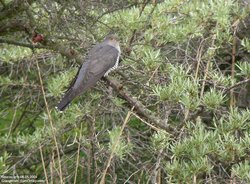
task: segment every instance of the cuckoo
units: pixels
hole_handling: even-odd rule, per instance
[[[108,34],[105,38],[103,42],[98,44],[90,50],[86,58],[86,60],[81,66],[74,80],[69,88],[61,100],[56,107],[59,111],[64,111],[65,109],[70,103],[73,99],[86,91],[95,85],[103,76],[107,76],[109,72],[117,68],[121,51],[120,52],[120,47],[116,35],[112,34]]]

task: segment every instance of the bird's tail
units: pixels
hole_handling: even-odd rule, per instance
[[[62,111],[66,110],[65,109],[70,103],[74,98],[75,97],[74,92],[73,88],[72,90],[71,88],[70,91],[69,89],[61,100],[56,106],[56,110],[57,109],[62,112]]]

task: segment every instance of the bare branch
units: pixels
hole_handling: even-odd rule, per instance
[[[167,131],[167,132],[171,132],[174,131],[174,128],[173,128],[164,121],[161,119],[157,117],[139,101],[133,97],[132,96],[129,92],[125,90],[121,84],[114,80],[106,77],[106,78],[103,79],[108,82],[110,86],[112,86],[119,94],[119,95],[129,103],[130,107],[132,107],[134,106],[138,114],[144,117],[150,122],[163,129]]]
[[[247,83],[250,82],[250,78],[248,78],[235,84],[227,88],[224,92],[224,94],[225,94],[230,91],[230,90],[235,88],[239,86]]]
[[[18,42],[13,40],[3,39],[0,38],[0,43],[4,43],[18,46],[27,47],[31,49],[37,48],[42,49],[47,48],[46,46],[40,45],[34,45],[27,43]]]

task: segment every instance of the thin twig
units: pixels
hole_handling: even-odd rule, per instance
[[[238,27],[239,21],[240,23],[239,18],[238,21],[237,19],[233,25],[233,38],[232,53],[232,59],[231,70],[231,74],[232,82],[235,77],[235,63],[236,47],[236,32]],[[234,92],[234,88],[231,88],[230,93],[230,106],[233,107],[235,106],[235,99]]]
[[[207,78],[210,66],[211,60],[211,56],[209,56],[208,60],[204,73],[204,78],[202,84],[200,95],[201,99],[203,97],[205,86],[206,82],[205,82]],[[212,47],[214,47],[216,38],[216,35],[214,35],[213,34],[212,39],[211,49],[215,49]]]
[[[144,120],[139,116],[135,113],[133,111],[132,113],[133,115],[141,121],[153,129],[157,131],[160,131],[160,129],[152,125]]]
[[[200,67],[201,62],[201,58],[204,45],[203,43],[204,41],[204,39],[203,39],[200,44],[198,48],[196,57],[197,61],[197,63],[195,75],[195,82],[197,80]]]
[[[42,161],[43,168],[46,181],[46,184],[49,184],[48,180],[47,171],[46,173],[46,168],[43,155],[42,150],[42,146],[40,145],[39,147],[41,159]]]
[[[152,170],[151,182],[154,184],[160,183],[158,182],[157,181],[157,177],[159,174],[158,175],[159,171],[159,168],[161,163],[162,157],[163,159],[163,154],[162,154],[164,149],[162,147],[159,151],[159,153],[157,157],[157,161],[155,165],[153,172]]]
[[[248,78],[235,84],[225,89],[224,94],[228,93],[228,92],[237,87],[247,83],[250,82],[250,78]]]
[[[17,106],[16,105],[14,112],[11,124],[10,125],[9,131],[7,137],[8,139],[13,129],[14,122],[16,117],[17,110]],[[18,100],[17,104],[19,104],[19,97]]]
[[[111,163],[112,159],[114,155],[114,153],[118,144],[120,140],[120,138],[125,127],[127,123],[128,122],[134,108],[133,106],[130,111],[129,110],[125,119],[121,128],[121,130],[118,136],[118,137],[114,143],[114,146],[112,150],[109,158],[105,169],[104,169],[100,183],[101,184],[105,184],[105,177],[108,169]]]
[[[81,141],[82,137],[82,132],[81,134],[82,130],[82,123],[81,126],[81,131],[80,132],[78,144],[77,157],[75,170],[74,183],[75,184],[76,184],[77,176],[78,169],[79,163],[80,152],[81,144],[79,141]]]
[[[55,135],[55,131],[52,120],[50,112],[46,98],[46,95],[44,90],[43,83],[40,71],[39,65],[37,59],[36,62],[38,73],[40,83],[43,96],[45,104],[48,117],[52,131],[52,133],[54,141],[56,148],[58,159],[59,171],[60,183],[63,184],[62,171],[61,164],[60,153],[57,140]]]

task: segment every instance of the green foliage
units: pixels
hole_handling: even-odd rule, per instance
[[[200,104],[199,95],[198,97],[199,89],[199,84],[193,78],[193,77],[188,75],[188,70],[185,71],[185,70],[182,65],[177,67],[172,65],[168,65],[167,68],[167,72],[169,73],[170,83],[166,85],[162,86],[159,85],[155,86],[154,91],[155,95],[159,96],[160,100],[164,100],[175,103],[182,103],[185,107],[186,109],[193,110],[197,109]]]
[[[14,80],[8,77],[2,76],[0,76],[0,85],[7,87],[8,86],[20,86],[24,85],[23,86],[27,85],[27,86],[30,84],[26,84],[26,82],[24,78],[20,78],[19,80],[14,79],[16,80]]]
[[[126,143],[124,139],[121,136],[120,138],[121,133],[121,129],[120,127],[116,127],[109,131],[109,135],[110,139],[109,148],[110,152],[114,153],[119,159],[124,159],[125,156],[132,151],[132,144],[130,143]]]
[[[245,77],[250,78],[250,63],[248,62],[241,62],[237,64],[237,66],[240,70],[240,74]]]
[[[212,70],[209,75],[211,77],[212,81],[216,82],[216,85],[221,85],[227,87],[228,87],[234,83],[234,79],[231,78],[231,76],[226,76],[221,73],[220,73],[216,71]]]
[[[171,151],[173,154],[173,158],[172,162],[168,162],[166,165],[166,169],[169,174],[168,180],[174,182],[191,182],[194,177],[199,177],[205,174],[209,174],[214,166],[209,162],[208,155],[213,154],[214,150],[218,149],[218,145],[216,142],[216,134],[210,131],[206,131],[204,126],[199,121],[195,124],[190,123],[187,125],[190,135],[182,140],[178,140],[176,143],[171,146]]]
[[[219,135],[220,147],[218,151],[219,159],[222,163],[228,163],[226,164],[232,163],[238,160],[244,156],[245,156],[245,146],[244,148],[242,139],[240,139],[238,140],[235,136],[231,136],[233,135],[228,133],[227,134]]]
[[[250,110],[248,109],[240,111],[236,108],[231,108],[231,109],[229,117],[229,121],[230,125],[233,125],[233,129],[235,129],[235,130],[240,128],[241,129],[245,129],[249,128],[250,116]]]
[[[249,35],[249,6],[245,1],[221,0],[170,0],[161,2],[147,1],[105,1],[101,3],[89,1],[49,1],[43,0],[27,4],[21,12],[15,5],[15,14],[3,17],[5,22],[0,21],[1,31],[6,26],[13,25],[13,20],[25,21],[25,25],[17,31],[11,28],[1,34],[1,40],[12,40],[19,43],[30,44],[34,32],[45,35],[45,42],[35,44],[48,49],[32,49],[0,43],[0,92],[1,96],[0,113],[0,173],[36,174],[43,179],[45,175],[40,151],[42,151],[49,183],[59,183],[59,164],[61,162],[64,182],[74,183],[74,173],[77,173],[76,183],[98,183],[106,165],[106,160],[112,152],[118,159],[113,158],[107,172],[105,183],[150,183],[155,177],[158,183],[162,182],[175,183],[231,183],[234,177],[238,183],[249,183],[249,154],[250,136],[249,85],[246,81],[250,77],[249,52],[250,48]],[[77,71],[72,65],[76,61],[81,63],[91,45],[102,40],[111,31],[118,31],[122,53],[122,68],[117,72],[112,72],[109,77],[113,78],[123,86],[118,91],[113,90],[111,94],[107,92],[107,83],[102,81],[89,91],[76,98],[62,114],[53,108],[69,85]],[[46,107],[37,72],[36,61],[38,61],[41,73],[48,107]],[[118,126],[119,122],[124,122],[127,113],[133,107],[133,112],[124,130]],[[236,45],[236,68],[232,72],[232,49]],[[158,123],[163,123],[171,129],[164,130]],[[130,97],[139,102],[135,104],[125,97]],[[235,84],[233,95],[228,89]],[[0,2],[0,9],[5,12],[6,8]],[[232,41],[235,34],[237,41],[237,45]],[[58,158],[56,144],[61,154]],[[8,0],[4,3],[20,2]],[[126,94],[119,93],[125,88]],[[160,131],[152,130],[153,125]],[[139,108],[137,104],[144,104]]]
[[[202,158],[197,158],[196,160],[189,162],[182,161],[178,162],[178,161],[174,159],[172,164],[171,162],[170,162],[166,164],[166,169],[169,174],[167,178],[168,182],[175,183],[192,183],[196,177],[200,177],[206,173],[208,174],[210,173],[212,169],[212,165],[210,163],[209,165],[208,158],[206,157]]]
[[[18,46],[14,46],[6,44],[2,45],[3,48],[0,47],[0,60],[1,60],[8,63],[14,64],[14,61],[20,60],[26,57],[31,55],[32,54],[31,49],[23,47]]]
[[[134,128],[132,129],[137,129],[141,131],[146,131],[147,129],[147,127],[142,121],[135,117],[131,117],[128,123],[128,126]]]
[[[250,51],[250,40],[247,38],[245,38],[241,40],[241,44],[249,53]]]
[[[217,1],[210,1],[210,5],[213,12],[214,13],[212,17],[217,23],[220,26],[225,29],[230,25],[230,14],[232,10],[232,8],[235,8],[233,0],[219,0]]]
[[[182,96],[181,101],[181,102],[185,107],[187,109],[192,111],[197,110],[198,106],[199,108],[200,103],[200,99],[196,97],[191,97],[190,94],[189,94]]]
[[[2,175],[6,173],[8,168],[8,165],[5,163],[7,163],[7,159],[11,156],[7,154],[9,153],[5,152],[4,152],[2,156],[0,156],[0,172]]]
[[[243,162],[238,163],[240,164],[235,164],[232,169],[233,172],[240,180],[245,182],[248,183],[250,182],[250,174],[249,176],[250,170],[250,165],[249,161],[245,161]]]
[[[82,115],[82,111],[85,110],[84,112],[88,113],[87,108],[90,112],[91,109],[88,109],[90,105],[91,104],[85,104],[85,106],[83,107],[79,105],[75,104],[70,104],[68,109],[67,113],[61,113],[56,110],[55,110],[53,115],[57,120],[58,118],[58,122],[60,122],[62,126],[66,124],[75,124],[76,120],[78,120]],[[45,120],[48,122],[48,119]]]
[[[114,104],[118,107],[121,107],[127,102],[122,99],[118,98],[113,98],[112,100]]]
[[[160,50],[155,51],[150,49],[151,48],[147,48],[143,51],[144,57],[143,56],[142,61],[145,65],[147,69],[152,70],[156,69],[159,65],[161,61],[160,54]]]
[[[176,67],[172,65],[167,65],[167,72],[168,72],[170,76],[169,77],[171,81],[171,83],[163,86],[157,85],[154,90],[155,95],[159,96],[160,98],[160,100],[164,100],[172,102],[176,102],[180,101],[181,96],[185,93],[186,86],[184,82],[183,81],[187,79],[188,81],[187,74],[182,66]],[[189,81],[188,83],[191,85]],[[187,89],[189,87],[188,85]]]
[[[237,108],[231,108],[229,114],[225,120],[225,117],[222,117],[219,122],[218,128],[223,132],[230,132],[234,133],[238,131],[244,131],[249,129],[250,127],[249,123],[250,121],[250,113],[249,109],[245,110],[240,110]]]
[[[206,92],[205,93],[202,100],[204,104],[205,105],[206,105],[209,110],[216,110],[219,106],[223,104],[225,100],[225,94],[224,96],[223,92],[215,90],[216,89],[210,89],[210,91]]]
[[[161,98],[160,99],[160,100],[167,101],[171,101],[178,102],[179,97],[179,93],[175,93],[176,91],[175,92],[176,87],[175,85],[161,86],[157,85],[159,86],[155,86],[154,93]]]
[[[161,131],[154,133],[151,138],[152,146],[155,150],[159,150],[167,148],[169,146],[170,142],[171,138],[170,140],[170,136],[167,132]]]
[[[55,77],[51,78],[48,83],[48,89],[50,93],[51,96],[53,96],[57,97],[62,95],[64,90],[62,89],[65,89],[73,79],[77,72],[77,69],[75,68],[73,68],[65,72],[61,73]]]

